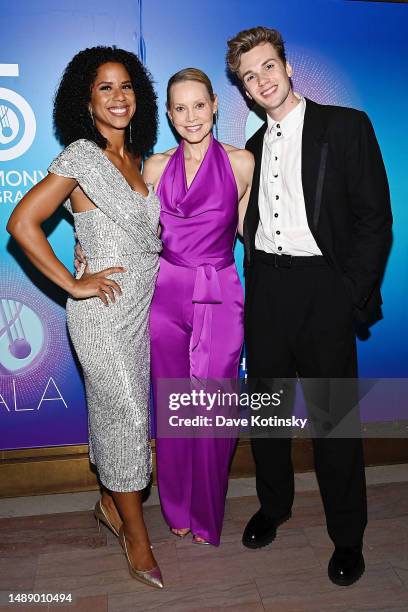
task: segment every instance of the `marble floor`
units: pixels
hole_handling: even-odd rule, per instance
[[[325,529],[323,511],[314,476],[310,474],[297,474],[297,491],[292,519],[279,529],[277,539],[270,546],[254,551],[244,548],[239,540],[247,519],[258,508],[253,479],[231,481],[226,507],[225,523],[220,547],[193,545],[190,538],[181,540],[171,535],[162,518],[155,490],[146,504],[145,513],[156,556],[163,573],[166,588],[159,592],[130,579],[124,556],[115,537],[104,527],[99,535],[91,509],[98,496],[95,492],[0,500],[0,611],[19,610],[75,612],[119,612],[160,610],[167,612],[228,610],[232,611],[311,612],[408,612],[408,465],[368,468],[369,521],[365,541],[366,572],[360,581],[351,587],[336,587],[327,579],[327,563],[333,549]],[[7,605],[9,593],[72,593],[73,604]]]

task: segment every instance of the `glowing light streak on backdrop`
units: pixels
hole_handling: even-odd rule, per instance
[[[144,65],[146,65],[146,61],[147,53],[146,44],[143,35],[143,0],[138,0],[139,20],[139,37],[138,52],[138,56]]]

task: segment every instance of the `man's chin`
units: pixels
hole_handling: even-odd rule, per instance
[[[275,96],[272,95],[265,98],[259,98],[256,100],[256,104],[268,112],[269,111],[276,110],[283,102],[284,101],[279,98],[278,100]]]

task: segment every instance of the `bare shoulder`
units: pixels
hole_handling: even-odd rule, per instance
[[[157,153],[149,157],[144,163],[143,170],[143,174],[145,181],[155,184],[157,183],[167,164],[169,160],[175,151],[176,147],[162,153]]]
[[[249,164],[254,163],[254,158],[252,153],[248,150],[235,147],[235,146],[224,143],[220,143],[228,154],[231,159],[237,159],[238,163]]]
[[[150,156],[144,163],[144,167],[159,168],[166,165],[169,160],[176,150],[176,147],[168,150],[162,153],[157,153]]]
[[[252,174],[254,167],[254,158],[253,154],[249,151],[245,149],[241,149],[225,143],[221,143],[223,147],[227,153],[229,157],[231,164],[240,171],[245,174]]]

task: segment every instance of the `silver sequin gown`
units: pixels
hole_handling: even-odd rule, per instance
[[[90,271],[95,272],[113,266],[124,266],[128,272],[110,276],[122,287],[123,294],[107,307],[97,298],[67,301],[67,317],[69,333],[83,370],[88,408],[89,442],[90,461],[96,465],[101,482],[110,490],[123,492],[141,490],[147,485],[151,474],[151,451],[149,434],[150,345],[148,331],[148,316],[156,278],[161,241],[157,236],[160,205],[151,185],[146,197],[132,190],[126,180],[95,143],[82,138],[68,146],[50,165],[49,172],[66,177],[73,177],[97,208],[86,212],[73,213],[69,202],[67,207],[73,215],[77,235],[88,261]]]

